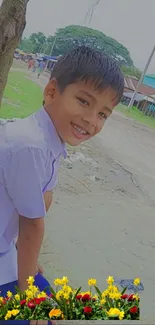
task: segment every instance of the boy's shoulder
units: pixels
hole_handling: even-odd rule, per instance
[[[66,158],[66,149],[65,144],[61,142],[60,138],[58,135],[53,123],[47,114],[44,109],[40,109],[40,110],[33,114],[23,119],[17,119],[12,122],[9,121],[0,127],[0,135],[2,134],[0,145],[0,162],[5,160],[4,157],[8,156],[9,153],[15,153],[24,149],[32,149],[36,152],[41,151],[46,160],[51,158],[56,159],[62,155]]]
[[[17,119],[12,122],[8,122],[6,125],[6,137],[8,144],[9,149],[12,151],[17,151],[24,148],[28,148],[45,149],[46,145],[46,143],[44,135],[34,114],[31,115],[23,119]]]

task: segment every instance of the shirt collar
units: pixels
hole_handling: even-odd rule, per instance
[[[44,132],[46,139],[54,157],[55,158],[56,158],[61,155],[65,158],[67,157],[67,155],[66,144],[62,142],[59,136],[51,119],[43,107],[40,110],[35,113],[34,114]]]

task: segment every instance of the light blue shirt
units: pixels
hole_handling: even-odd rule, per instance
[[[0,125],[0,285],[17,280],[17,254],[15,246],[15,239],[18,235],[19,215],[31,218],[45,217],[46,213],[44,198],[45,191],[53,190],[57,183],[60,159],[61,155],[66,156],[66,150],[65,145],[61,141],[51,120],[43,107],[42,109],[26,118]]]

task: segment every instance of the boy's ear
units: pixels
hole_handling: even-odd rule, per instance
[[[52,103],[54,98],[57,90],[57,83],[56,79],[52,79],[52,81],[51,79],[45,88],[44,93],[44,99],[45,105],[53,104]]]

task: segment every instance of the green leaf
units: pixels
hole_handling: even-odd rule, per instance
[[[81,290],[81,286],[76,292],[73,298],[73,301],[75,301],[76,297]]]
[[[126,286],[122,291],[121,294],[122,295],[126,292],[127,288]]]
[[[98,287],[95,286],[95,289],[100,298],[102,297],[102,294]]]

